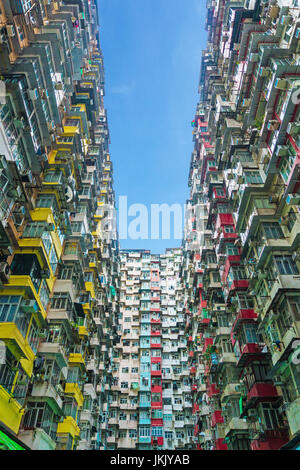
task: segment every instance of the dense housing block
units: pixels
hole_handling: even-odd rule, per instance
[[[100,449],[106,447],[108,423],[102,418],[109,405],[110,384],[112,379],[112,352],[117,333],[115,327],[118,293],[118,237],[107,237],[102,221],[108,207],[114,207],[112,167],[109,151],[109,134],[104,103],[104,71],[99,39],[97,2],[93,0],[40,1],[0,0],[0,73],[1,85],[0,108],[0,235],[0,443],[3,448],[22,448],[50,450]]]
[[[189,179],[190,193],[188,204],[190,210],[183,247],[182,284],[184,288],[184,303],[192,362],[194,430],[198,449],[263,450],[298,447],[300,438],[299,363],[297,356],[300,320],[299,208],[300,198],[299,157],[299,83],[300,65],[299,61],[300,27],[298,0],[246,1],[208,0],[206,27],[208,34],[207,47],[202,56],[199,89],[200,97],[193,124],[194,150],[192,154]]]

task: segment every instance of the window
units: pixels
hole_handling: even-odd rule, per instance
[[[267,238],[273,239],[284,238],[284,235],[280,226],[277,222],[272,222],[268,223],[262,223],[262,226],[264,231]]]
[[[30,320],[30,314],[23,312],[20,306],[20,302],[22,298],[21,296],[0,296],[0,322],[14,322],[17,326],[22,335],[25,337],[26,335]]]
[[[226,244],[226,254],[229,255],[239,255],[239,251],[238,248],[233,245],[229,244]]]
[[[264,426],[265,429],[277,429],[281,427],[281,421],[278,413],[278,409],[275,409],[273,405],[270,403],[263,403],[259,406],[261,407]]]
[[[288,227],[289,232],[291,232],[297,219],[296,212],[292,209],[291,209],[288,214],[287,219],[288,217],[287,229]]]
[[[27,224],[22,235],[22,238],[41,238],[43,233],[45,230],[45,222],[34,222]]]
[[[139,429],[139,436],[142,437],[150,437],[150,427],[141,426]]]
[[[224,225],[224,229],[225,233],[234,233],[235,231],[234,226],[230,225]]]
[[[249,184],[262,184],[263,182],[263,181],[259,172],[260,171],[245,171],[244,174],[246,183]]]
[[[280,275],[285,275],[298,274],[298,270],[296,265],[292,258],[292,256],[288,255],[283,255],[281,256],[274,256],[275,261],[277,268],[278,271]]]
[[[238,296],[238,300],[239,308],[242,309],[253,309],[254,307],[254,302],[252,297],[249,297],[244,295],[240,295]]]
[[[152,436],[162,436],[163,432],[163,429],[162,428],[157,426],[153,426],[152,429]]]
[[[28,342],[31,348],[36,355],[39,341],[38,332],[39,334],[39,329],[37,324],[34,318],[33,317],[32,321],[28,337]]]
[[[256,327],[251,325],[245,325],[244,328],[245,337],[246,343],[258,343],[258,340],[256,332]]]

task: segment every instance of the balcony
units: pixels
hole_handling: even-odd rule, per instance
[[[289,437],[288,430],[284,428],[278,429],[265,430],[260,438],[256,439],[251,442],[251,450],[278,450],[289,441]]]
[[[254,311],[253,309],[240,309],[240,310],[234,321],[231,332],[233,333],[237,330],[241,323],[245,322],[246,323],[252,322],[257,320],[257,315]]]
[[[32,397],[40,397],[47,398],[47,401],[49,401],[53,403],[60,408],[62,408],[63,402],[60,394],[52,384],[47,382],[42,382],[44,383],[34,383],[31,394]]]
[[[246,363],[252,360],[259,359],[257,360],[261,359],[262,355],[266,353],[263,352],[264,347],[263,346],[256,343],[246,343],[242,348],[241,355],[239,359],[238,358],[237,366],[240,367],[244,367]]]
[[[17,434],[19,430],[20,425],[24,412],[24,410],[21,405],[17,400],[13,398],[11,394],[0,385],[0,400],[1,420],[7,427]]]
[[[74,439],[80,435],[80,429],[76,423],[76,422],[73,417],[69,416],[67,416],[62,423],[58,423],[57,430],[57,434],[70,434]]]
[[[275,386],[269,383],[259,382],[255,383],[254,383],[247,395],[247,403],[251,402],[251,403],[259,401],[262,399],[268,399],[277,398],[278,394]]]
[[[0,339],[4,341],[9,347],[9,348],[16,358],[21,361],[22,366],[29,376],[32,374],[33,366],[35,355],[30,346],[28,342],[24,337],[18,328],[17,324],[12,322],[0,323]]]
[[[212,414],[211,421],[211,426],[214,427],[217,425],[215,424],[222,424],[224,423],[224,419],[222,415],[222,411],[221,410],[217,410]]]
[[[77,383],[66,383],[64,392],[68,395],[73,395],[79,407],[82,407],[83,403],[83,396],[79,387]]]

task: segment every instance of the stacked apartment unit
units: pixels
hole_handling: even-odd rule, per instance
[[[118,243],[110,222],[114,201],[112,166],[109,151],[109,135],[106,112],[104,108],[104,73],[99,34],[97,2],[93,0],[32,0],[0,0],[0,232],[0,448],[13,449],[17,448],[51,450],[106,449],[108,436],[108,415],[113,374],[113,348],[117,341],[118,277]]]
[[[200,98],[193,124],[194,149],[191,160],[189,180],[190,194],[185,238],[183,244],[182,283],[184,290],[184,306],[191,358],[190,376],[192,381],[194,432],[197,449],[262,450],[300,447],[300,370],[299,366],[300,310],[300,256],[299,252],[300,204],[299,148],[300,124],[300,31],[299,2],[295,0],[208,0],[206,26],[208,36],[207,47],[202,56],[199,89]]]
[[[182,254],[181,249],[168,249],[164,255],[153,255],[147,250],[120,250],[120,268],[121,274],[119,327],[120,341],[117,345],[113,361],[113,373],[112,398],[109,417],[110,433],[108,440],[111,449],[136,449],[141,450],[187,448],[192,447],[193,436],[192,401],[188,367],[188,357],[186,353],[185,320],[182,312],[183,306],[183,293],[179,276]]]

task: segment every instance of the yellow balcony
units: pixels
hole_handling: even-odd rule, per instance
[[[23,414],[24,414],[24,410],[20,404],[0,385],[0,414],[1,420],[4,424],[16,434],[18,433]]]
[[[85,282],[85,289],[91,293],[91,297],[94,298],[95,298],[95,294],[94,283],[92,282]]]
[[[69,358],[69,365],[77,365],[86,367],[85,361],[82,354],[78,353],[70,353]]]
[[[67,394],[73,395],[79,407],[82,407],[83,403],[83,396],[77,383],[66,383],[64,392]]]
[[[38,238],[21,238],[23,239],[19,239],[18,243],[21,250],[16,250],[15,253],[23,253],[36,254],[37,257],[41,267],[44,268],[49,268],[51,273],[53,271],[52,270],[42,239]]]
[[[67,416],[62,423],[58,423],[57,430],[57,434],[71,434],[72,438],[79,437],[80,433],[80,429],[76,423],[76,422],[73,417],[69,416]]]
[[[39,307],[39,313],[45,321],[47,314],[40,300],[38,293],[37,293],[29,275],[11,275],[9,280],[9,284],[5,285],[5,289],[1,291],[3,295],[16,295],[20,294],[23,295],[25,290],[28,294],[30,299],[33,295]]]
[[[30,346],[27,340],[23,337],[16,324],[11,322],[5,323],[0,323],[0,339],[3,340],[16,359],[21,361],[21,364],[26,373],[31,377],[35,355]]]
[[[86,327],[87,326],[79,326],[78,329],[79,336],[88,336],[88,331]]]

